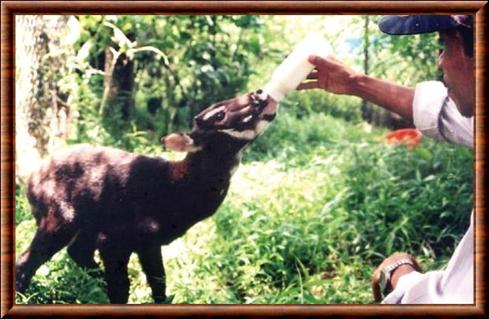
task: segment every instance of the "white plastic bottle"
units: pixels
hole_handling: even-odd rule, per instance
[[[271,96],[275,101],[279,102],[288,91],[295,90],[298,86],[315,67],[307,61],[310,54],[323,57],[327,57],[331,52],[331,48],[328,42],[318,34],[314,33],[307,36],[305,39],[298,43],[292,52],[274,71],[270,81],[263,87],[263,91]]]

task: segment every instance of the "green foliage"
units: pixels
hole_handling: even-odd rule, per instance
[[[304,92],[291,92],[281,104],[282,107],[292,112],[295,112],[295,116],[299,118],[321,113],[344,119],[353,123],[357,123],[361,121],[360,99],[355,97],[347,96],[340,96],[332,94],[329,94],[322,90],[314,90],[306,93]]]
[[[297,117],[283,109],[269,130],[246,151],[240,167],[233,178],[228,197],[215,215],[191,228],[185,236],[163,249],[169,294],[175,303],[318,303],[372,303],[369,279],[372,271],[384,257],[395,251],[406,251],[416,255],[427,270],[444,267],[467,226],[473,198],[471,161],[474,156],[470,151],[424,138],[420,146],[413,151],[400,147],[387,146],[382,142],[385,131],[374,129],[362,123],[355,125],[324,114]],[[20,303],[40,303],[61,302],[92,303],[107,302],[101,294],[103,285],[84,274],[61,252],[37,272],[35,283],[24,296],[17,296]],[[132,257],[130,265],[132,303],[151,303],[150,292],[136,259]],[[29,242],[34,230],[33,221],[24,218],[17,229],[17,251],[22,251]],[[20,207],[24,207],[22,190],[16,194]]]
[[[354,149],[352,156],[352,163],[345,172],[347,176],[346,180],[349,186],[350,194],[346,207],[351,214],[350,218],[362,223],[368,216],[375,217],[376,222],[370,224],[359,241],[359,247],[377,247],[374,251],[383,251],[387,255],[399,250],[417,251],[425,257],[433,258],[449,255],[453,250],[459,237],[453,234],[461,234],[468,227],[470,208],[473,202],[472,191],[473,170],[466,168],[466,160],[472,156],[469,150],[464,149],[435,145],[431,141],[427,141],[412,153],[398,148],[382,150],[371,147],[362,150]],[[387,227],[390,231],[383,236],[375,236]],[[416,238],[416,234],[423,234],[423,238]]]
[[[162,135],[188,128],[192,116],[203,108],[217,101],[233,97],[247,90],[253,90],[265,84],[273,70],[307,32],[303,30],[311,24],[331,26],[332,23],[345,26],[332,35],[325,30],[320,30],[332,45],[337,57],[348,64],[363,65],[361,39],[363,35],[363,17],[312,17],[310,22],[279,16],[79,16],[82,32],[77,46],[79,69],[78,85],[83,86],[74,97],[73,107],[77,108],[81,120],[74,123],[78,130],[74,142],[87,141],[98,143],[123,140],[126,131],[144,132],[154,144]],[[379,20],[380,16],[372,16],[372,22],[369,29],[370,71],[372,75],[395,80],[406,85],[413,85],[419,80],[434,79],[438,76],[435,63],[439,44],[433,34],[408,37],[393,37],[382,34],[374,24]],[[135,64],[135,87],[131,97],[136,101],[127,122],[116,108],[102,118],[97,114],[101,104],[104,87],[103,75],[105,59],[104,52],[109,47],[128,56]],[[320,112],[356,122],[361,118],[360,105],[361,101],[357,98],[333,95],[318,91],[308,91],[289,95],[282,105],[299,116]],[[348,55],[345,55],[345,44],[349,44]],[[131,142],[121,141],[118,145],[125,145]]]
[[[259,59],[267,57],[261,48],[266,30],[263,26],[260,16],[81,16],[80,21],[83,28],[79,52],[90,63],[82,69],[85,77],[89,71],[89,76],[99,77],[99,81],[85,80],[88,89],[92,91],[92,95],[81,95],[78,103],[80,113],[90,114],[94,117],[92,104],[96,105],[95,111],[102,100],[102,78],[95,70],[104,70],[104,52],[107,47],[113,47],[115,51],[126,54],[135,64],[135,81],[136,89],[133,93],[136,107],[132,112],[133,124],[137,130],[150,130],[161,136],[177,129],[187,128],[193,115],[205,107],[217,101],[229,98],[245,90],[248,79],[254,72],[253,64]],[[106,115],[107,123],[101,122],[108,133],[118,139],[122,137],[118,134],[128,128],[113,118],[118,116],[116,111]]]
[[[309,158],[302,156],[293,156],[297,153],[308,152],[312,150],[323,150],[331,147],[335,148],[339,145],[345,145],[347,137],[350,141],[370,140],[375,137],[369,134],[365,134],[364,130],[369,131],[371,129],[370,125],[363,123],[351,123],[345,124],[345,122],[321,112],[307,114],[299,116],[282,105],[277,117],[265,134],[251,144],[249,153],[245,153],[243,160],[263,160],[275,158],[280,160],[289,166],[293,166],[302,164],[306,164]],[[331,106],[323,105],[322,108],[327,111]]]
[[[177,277],[172,288],[176,302],[220,303],[371,303],[369,280],[372,272],[382,259],[396,251],[407,251],[416,255],[427,269],[444,266],[467,227],[472,203],[472,172],[466,164],[473,157],[470,151],[425,140],[419,148],[412,152],[403,147],[389,147],[383,144],[379,132],[367,133],[360,127],[341,130],[344,122],[322,117],[324,124],[320,129],[324,142],[323,147],[308,137],[310,133],[291,141],[286,136],[282,141],[282,152],[249,154],[234,178],[228,200],[212,219],[191,230],[185,239],[192,259],[187,256],[174,261],[191,269],[190,278]],[[317,130],[316,116],[298,120],[283,114],[278,118],[294,128],[294,133]],[[277,142],[271,136],[268,145],[273,149]],[[273,136],[283,130],[266,132]]]
[[[16,300],[17,303],[40,304],[62,303],[70,304],[101,303],[107,303],[108,299],[105,294],[104,283],[101,279],[97,279],[86,271],[78,267],[67,255],[65,249],[55,255],[49,262],[41,266],[36,273],[28,290],[25,294],[17,293]],[[36,227],[35,223],[32,217],[29,219],[24,219],[23,221],[16,219],[16,248],[17,254],[22,253],[28,246],[34,234]],[[16,201],[24,201],[24,195],[19,192],[16,197]]]
[[[413,86],[420,81],[434,80],[440,77],[440,72],[437,67],[437,60],[440,49],[438,40],[438,35],[434,33],[406,36],[393,36],[382,33],[376,25],[382,16],[371,16],[372,22],[368,30],[369,48],[369,74],[378,77],[394,80],[398,83],[409,86]],[[358,47],[356,58],[357,63],[361,65],[363,63],[361,54],[363,47]]]
[[[15,212],[16,216],[15,217],[16,226],[23,222],[23,221],[31,219],[30,208],[28,200],[24,193],[25,193],[25,189],[21,187],[19,186],[21,185],[16,185],[16,191]]]
[[[396,251],[407,251],[416,255],[427,270],[444,266],[467,226],[473,198],[473,171],[469,168],[474,156],[470,151],[425,139],[413,152],[401,147],[390,147],[383,143],[384,130],[376,129],[361,121],[360,99],[329,94],[319,91],[290,93],[281,104],[280,113],[267,132],[252,144],[244,154],[241,166],[233,178],[228,197],[215,215],[191,228],[186,235],[162,249],[167,273],[168,292],[174,303],[372,303],[369,282],[372,271],[384,257]],[[188,128],[190,118],[204,106],[262,86],[275,67],[312,25],[325,25],[339,30],[327,37],[338,51],[344,41],[353,44],[339,58],[355,67],[361,64],[362,17],[308,17],[302,21],[291,16],[81,16],[82,34],[77,47],[78,73],[70,76],[76,87],[70,101],[73,112],[73,134],[69,142],[108,145],[140,153],[156,155],[161,153],[160,137],[166,133]],[[371,74],[411,85],[417,81],[436,77],[435,55],[438,45],[432,35],[416,37],[390,37],[381,35],[373,26],[370,32]],[[104,284],[77,267],[63,250],[39,269],[29,290],[23,295],[17,294],[17,303],[107,303]],[[135,63],[135,106],[126,119],[116,108],[99,116],[104,90],[104,52],[108,47],[125,54]],[[18,254],[27,248],[36,229],[23,186],[16,189],[16,250]],[[131,303],[152,303],[149,289],[136,258],[132,256],[129,266],[131,282]]]

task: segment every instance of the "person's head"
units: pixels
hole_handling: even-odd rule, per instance
[[[379,23],[379,28],[385,33],[393,35],[406,35],[435,32],[439,32],[441,42],[443,47],[439,57],[438,66],[443,71],[443,80],[448,89],[448,95],[455,103],[461,114],[468,117],[473,115],[474,99],[474,94],[473,53],[473,16],[468,15],[444,16],[386,16]]]

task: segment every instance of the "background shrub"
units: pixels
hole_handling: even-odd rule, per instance
[[[467,227],[473,203],[473,152],[424,138],[415,150],[384,145],[385,129],[366,123],[359,98],[328,94],[320,90],[290,93],[283,101],[278,116],[269,129],[244,152],[241,165],[233,178],[228,196],[216,214],[192,227],[185,236],[162,248],[167,274],[168,293],[173,303],[265,304],[338,303],[371,303],[370,276],[381,260],[395,251],[406,251],[418,257],[426,270],[444,267]],[[438,42],[433,35],[414,37],[387,37],[368,23],[378,21],[378,16],[203,16],[78,16],[81,37],[75,46],[77,64],[66,68],[74,71],[52,87],[62,86],[66,104],[70,111],[72,130],[66,144],[86,143],[111,146],[139,153],[176,159],[184,155],[163,150],[159,140],[164,134],[189,129],[192,115],[212,103],[264,86],[275,68],[313,25],[323,26],[321,33],[330,41],[337,57],[355,69],[411,86],[421,80],[437,78],[436,61]],[[17,294],[17,303],[108,303],[104,284],[76,266],[62,250],[38,270],[29,289],[23,294]],[[33,237],[35,226],[25,194],[25,186],[19,178],[16,187],[16,253],[24,252]],[[126,75],[133,83],[132,92],[123,91],[110,102],[105,100],[108,52],[120,54],[119,66],[132,65]],[[151,293],[136,257],[132,256],[128,267],[131,283],[129,303],[151,303]]]

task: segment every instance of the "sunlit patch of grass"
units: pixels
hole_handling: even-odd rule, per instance
[[[194,271],[208,273],[218,282],[226,284],[218,291],[205,291],[209,284],[195,277],[194,282],[202,284],[198,294],[186,291],[178,298],[187,302],[204,302],[203,294],[215,295],[213,302],[224,299],[228,302],[249,303],[372,303],[369,281],[372,271],[382,259],[397,250],[405,250],[418,256],[427,269],[444,266],[467,225],[471,206],[472,191],[470,181],[473,177],[471,171],[463,165],[471,155],[470,151],[426,140],[417,150],[412,152],[402,147],[393,148],[382,144],[383,131],[374,130],[367,132],[360,126],[351,139],[324,147],[294,149],[290,147],[272,158],[266,152],[261,161],[254,155],[248,158],[235,175],[226,201],[213,218],[200,224],[215,223],[215,230],[209,225],[208,255],[195,256],[195,261],[201,268]],[[205,239],[206,234],[192,230],[185,236],[185,240]],[[442,200],[456,189],[457,196],[451,201]],[[420,238],[420,229],[427,232]],[[451,157],[448,163],[442,158]]]
[[[162,248],[167,277],[167,292],[173,303],[258,304],[371,303],[370,280],[371,273],[382,259],[395,251],[401,250],[415,254],[427,269],[436,269],[444,266],[468,225],[473,196],[471,163],[473,156],[471,151],[424,139],[421,145],[413,151],[400,147],[390,147],[383,144],[384,131],[360,124],[354,125],[323,115],[298,120],[285,113],[245,154],[241,165],[233,177],[227,198],[214,216],[195,225],[181,238]],[[107,303],[103,287],[76,267],[62,251],[38,271],[32,287],[23,295],[16,298],[21,303]],[[17,193],[17,252],[27,248],[35,228],[21,188]],[[136,256],[132,256],[130,262],[131,294],[129,303],[152,303],[151,293]],[[181,159],[183,154],[165,152],[158,148],[154,153]],[[135,150],[145,151],[146,146],[140,144]]]

